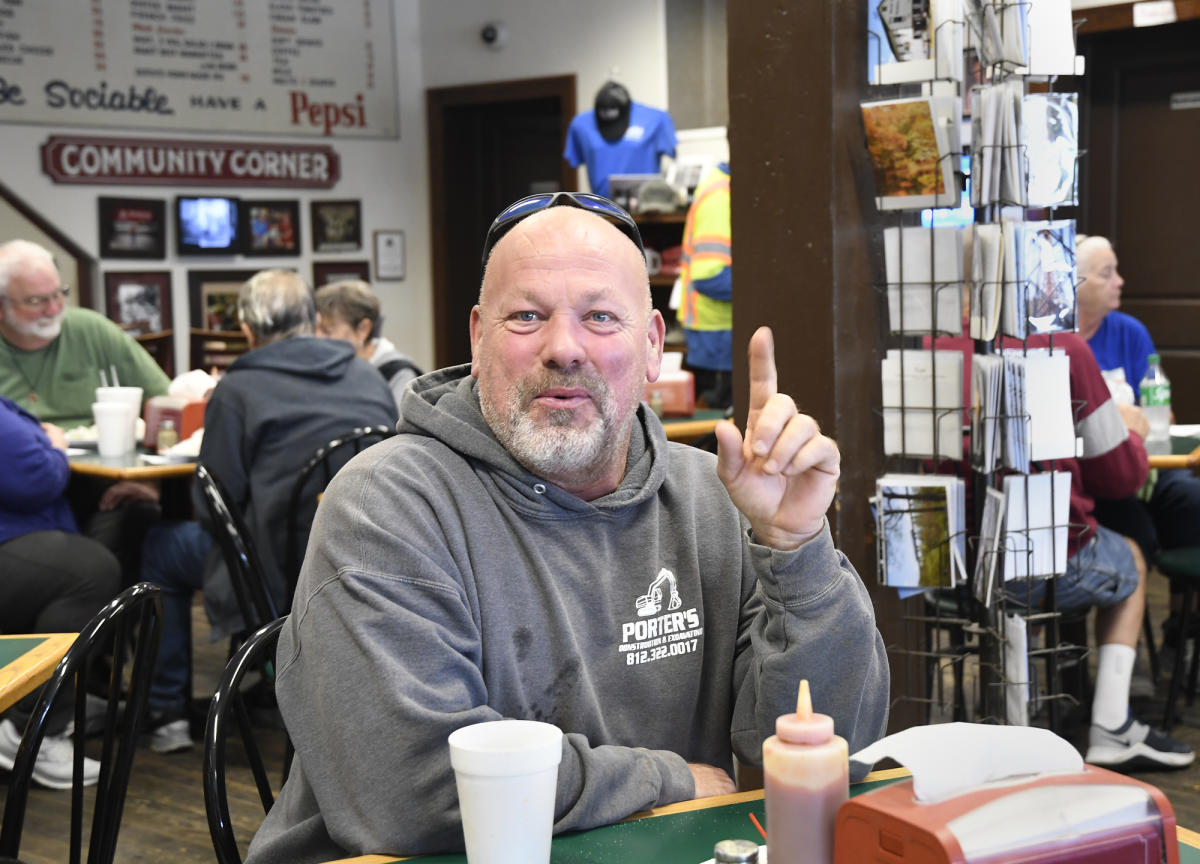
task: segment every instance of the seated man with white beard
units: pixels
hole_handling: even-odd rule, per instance
[[[100,371],[109,377],[115,369],[121,385],[142,387],[144,398],[165,394],[171,381],[149,354],[114,323],[93,310],[64,305],[71,286],[63,285],[51,253],[40,245],[24,240],[12,240],[0,246],[0,393],[43,422],[66,428],[91,425],[95,388],[101,384]]]
[[[63,284],[51,253],[38,244],[23,240],[12,240],[0,245],[0,393],[40,420],[45,427],[91,426],[95,388],[101,384],[100,371],[109,376],[115,371],[121,385],[142,387],[144,398],[165,394],[171,381],[143,347],[124,333],[116,324],[92,310],[64,305],[71,287]],[[66,494],[83,533],[118,553],[128,583],[137,577],[136,549],[140,547],[142,530],[156,508],[156,491],[138,484],[75,476]]]
[[[605,825],[652,806],[733,791],[734,759],[761,765],[761,746],[780,714],[793,712],[799,681],[809,679],[813,700],[855,751],[884,733],[888,703],[888,664],[867,592],[851,564],[833,545],[826,519],[839,475],[839,449],[777,387],[772,333],[761,327],[749,344],[750,395],[746,437],[728,420],[717,425],[719,455],[668,442],[657,418],[639,400],[659,374],[666,325],[651,301],[640,236],[629,214],[597,195],[554,193],[524,198],[499,215],[487,236],[480,298],[470,316],[473,363],[416,378],[404,395],[399,434],[351,460],[324,494],[276,661],[278,702],[297,753],[288,780],[252,844],[246,864],[315,862],[370,853],[409,856],[463,847],[447,735],[468,724],[505,718],[544,720],[565,732],[557,782],[555,832]]]

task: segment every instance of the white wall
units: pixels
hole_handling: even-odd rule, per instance
[[[400,140],[324,138],[341,156],[342,180],[330,191],[212,187],[212,193],[269,198],[295,198],[301,201],[303,255],[299,258],[219,258],[179,260],[169,251],[167,261],[101,260],[96,293],[103,294],[103,270],[172,270],[173,276],[172,310],[177,334],[177,370],[187,369],[188,268],[229,269],[293,266],[311,279],[311,231],[308,202],[314,198],[357,198],[363,202],[363,251],[323,256],[319,259],[371,260],[370,233],[378,229],[402,229],[406,234],[407,272],[405,281],[376,283],[386,318],[384,333],[425,368],[432,368],[434,358],[425,101],[425,88],[564,74],[576,74],[578,110],[590,109],[596,90],[612,74],[627,87],[637,102],[668,109],[664,0],[471,0],[394,0],[394,24],[400,122]],[[40,170],[39,147],[51,134],[80,134],[80,128],[0,123],[0,179],[24,201],[94,255],[98,251],[97,196],[122,196],[170,199],[198,188],[54,185]],[[505,23],[509,41],[502,51],[490,51],[480,40],[479,31],[488,20]],[[235,136],[131,132],[157,138],[229,139]],[[120,135],[128,130],[100,130],[97,135]],[[265,140],[264,136],[237,136],[236,140]],[[173,224],[168,235],[168,251],[174,246]]]
[[[172,310],[176,334],[176,369],[188,369],[186,332],[189,326],[187,269],[257,269],[269,266],[296,267],[308,279],[312,279],[311,229],[308,202],[313,199],[359,199],[362,203],[363,248],[359,251],[317,256],[319,260],[372,260],[371,232],[380,229],[404,230],[408,266],[405,281],[375,282],[386,317],[384,334],[425,368],[433,367],[433,321],[430,282],[427,170],[424,101],[421,62],[419,7],[414,1],[395,2],[394,22],[401,135],[399,139],[286,139],[294,142],[329,144],[340,155],[341,179],[331,190],[272,189],[251,187],[187,187],[56,185],[40,169],[39,147],[50,134],[93,134],[104,137],[128,134],[141,137],[216,140],[269,140],[265,135],[233,136],[187,132],[180,134],[0,123],[0,178],[12,191],[91,254],[98,254],[97,197],[106,196],[160,198],[173,202],[175,194],[193,194],[200,189],[246,197],[297,199],[301,202],[302,256],[277,258],[232,256],[179,259],[174,256],[174,224],[169,224],[167,260],[103,259],[96,277],[94,306],[102,307],[104,270],[171,270],[173,275]]]
[[[577,75],[577,110],[591,109],[596,91],[611,76],[626,86],[634,100],[666,111],[668,107],[665,0],[480,0],[468,4],[457,0],[421,0],[421,45],[425,84],[428,88],[567,74]],[[480,40],[480,31],[487,22],[503,22],[507,32],[507,44],[500,50],[491,50]],[[580,170],[580,188],[585,188],[585,175]]]
[[[430,87],[575,73],[578,77],[580,109],[590,107],[595,92],[616,66],[618,79],[627,86],[635,100],[660,108],[667,109],[667,66],[665,50],[665,17],[663,0],[480,0],[468,4],[457,0],[420,0],[424,81]],[[504,23],[508,34],[507,46],[497,52],[486,47],[478,35],[484,24],[494,21]]]

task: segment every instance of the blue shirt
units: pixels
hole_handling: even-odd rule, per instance
[[[69,467],[65,453],[51,445],[38,420],[5,397],[0,397],[0,483],[0,543],[37,531],[53,530],[77,533],[76,525],[63,493],[69,479]]]
[[[673,124],[667,112],[632,102],[629,125],[622,138],[615,142],[607,142],[600,133],[592,109],[573,117],[568,130],[564,157],[573,168],[586,162],[589,185],[596,194],[610,198],[608,178],[614,174],[658,173],[661,154],[674,155],[677,141]]]
[[[1127,383],[1132,387],[1135,398],[1140,401],[1140,383],[1148,368],[1147,357],[1157,351],[1145,326],[1135,318],[1119,311],[1113,311],[1106,314],[1097,332],[1087,341],[1102,371],[1123,368]]]

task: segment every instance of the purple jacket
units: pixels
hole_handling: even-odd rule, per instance
[[[55,530],[76,533],[78,529],[63,493],[69,478],[69,467],[65,453],[53,447],[37,419],[6,398],[0,397],[0,482],[0,543],[37,531]]]

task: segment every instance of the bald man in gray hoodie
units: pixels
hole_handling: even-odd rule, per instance
[[[319,861],[366,853],[421,854],[463,847],[446,737],[460,726],[505,717],[554,723],[565,732],[555,814],[556,832],[609,824],[643,808],[731,791],[734,756],[755,765],[777,716],[794,710],[798,682],[807,677],[817,709],[829,714],[854,751],[884,733],[888,701],[888,664],[867,591],[848,560],[833,547],[825,515],[834,495],[840,457],[836,445],[776,387],[773,340],[765,327],[750,340],[751,397],[746,437],[728,420],[718,426],[719,456],[667,441],[661,423],[640,402],[646,383],[658,377],[665,324],[651,302],[636,226],[607,201],[561,193],[518,203],[495,221],[485,248],[486,276],[471,321],[473,363],[419,377],[404,398],[400,435],[353,460],[332,482],[320,506],[291,618],[280,635],[276,692],[297,753],[288,782],[251,846],[248,863]]]

